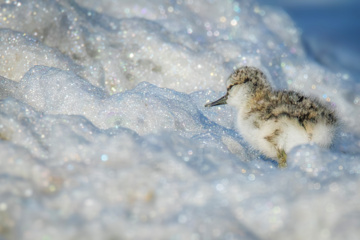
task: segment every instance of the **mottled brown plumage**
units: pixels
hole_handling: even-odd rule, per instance
[[[296,118],[301,126],[305,126],[311,123],[316,123],[320,120],[325,120],[329,124],[335,124],[337,120],[333,111],[328,108],[317,100],[312,98],[307,97],[295,91],[257,91],[252,99],[248,102],[249,114],[254,113],[258,113],[261,120],[277,119],[281,117]]]

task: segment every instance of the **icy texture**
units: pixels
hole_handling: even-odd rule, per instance
[[[287,15],[280,10],[261,6],[252,1],[158,0],[120,1],[112,0],[16,1],[2,0],[0,18],[0,240],[57,239],[304,239],[357,239],[360,234],[360,124],[360,86],[351,75],[326,69],[308,59],[301,46],[299,33]],[[333,147],[327,150],[311,145],[298,146],[288,156],[288,169],[278,170],[277,164],[251,149],[234,128],[234,112],[228,106],[206,109],[203,104],[218,97],[225,91],[224,81],[234,68],[246,64],[259,67],[265,71],[274,87],[293,89],[321,98],[337,111],[342,125]]]

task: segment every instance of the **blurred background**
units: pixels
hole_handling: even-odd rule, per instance
[[[302,30],[302,39],[304,47],[310,56],[316,61],[326,66],[335,71],[346,71],[351,74],[358,77],[356,81],[360,82],[360,0],[259,0],[260,4],[281,7],[288,13],[295,23],[297,27]]]

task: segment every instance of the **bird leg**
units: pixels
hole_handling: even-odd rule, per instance
[[[278,162],[278,166],[279,168],[283,168],[287,167],[287,155],[283,149],[278,149],[277,152]]]
[[[287,161],[286,163],[287,155],[284,150],[277,147],[277,141],[280,134],[282,133],[280,129],[276,129],[271,135],[264,137],[270,144],[272,144],[277,151],[278,165],[279,168],[283,168],[287,167]]]

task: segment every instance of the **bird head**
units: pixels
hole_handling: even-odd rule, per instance
[[[248,93],[252,94],[259,90],[269,90],[272,88],[267,81],[265,75],[262,71],[254,67],[244,66],[237,69],[228,77],[227,82],[227,92],[224,96],[217,100],[213,102],[206,104],[205,107],[211,107],[219,105],[227,104],[229,99],[234,97],[239,94],[239,90],[243,90],[240,94]]]

